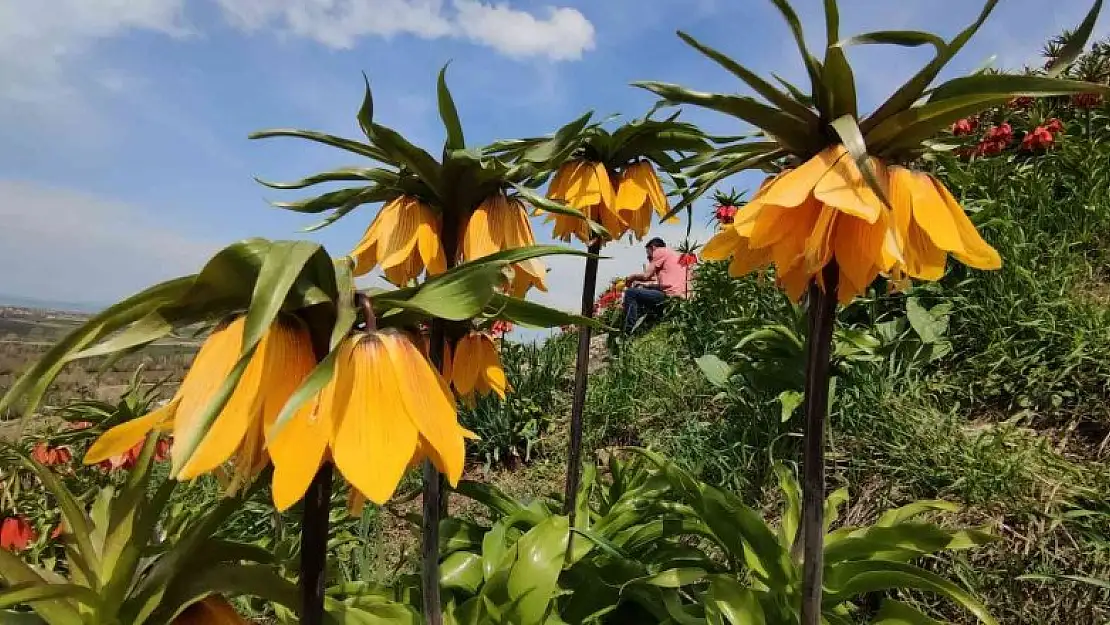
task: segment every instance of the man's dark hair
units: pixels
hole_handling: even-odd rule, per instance
[[[648,241],[645,247],[666,247],[664,240],[658,237],[655,237]]]

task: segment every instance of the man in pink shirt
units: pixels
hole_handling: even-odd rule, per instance
[[[677,297],[684,298],[688,297],[687,268],[679,264],[679,254],[668,248],[661,238],[655,237],[646,244],[648,262],[643,272],[630,275],[625,280],[631,286],[625,290],[623,302],[625,332],[630,333],[647,310],[657,307],[665,301],[666,297]]]

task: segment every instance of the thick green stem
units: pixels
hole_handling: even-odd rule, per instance
[[[830,263],[823,271],[824,290],[815,283],[810,286],[808,297],[809,334],[807,341],[807,352],[805,386],[805,423],[803,461],[803,509],[802,513],[803,565],[802,614],[801,625],[820,625],[823,577],[825,479],[824,470],[824,435],[827,416],[831,345],[837,302],[838,270],[835,263]]]
[[[581,470],[581,454],[583,430],[583,417],[587,387],[589,353],[591,338],[591,327],[582,325],[578,330],[579,335],[578,351],[576,361],[570,425],[570,436],[565,487],[564,514],[568,516],[570,525],[574,527],[576,502]],[[593,318],[594,300],[597,280],[598,258],[601,248],[601,241],[596,241],[590,244],[588,251],[591,255],[586,259],[581,304],[581,316],[589,318]],[[571,546],[568,541],[568,553]]]

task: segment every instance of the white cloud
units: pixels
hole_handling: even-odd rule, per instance
[[[217,244],[188,238],[146,220],[142,211],[123,203],[78,192],[22,182],[0,180],[0,224],[0,265],[9,269],[0,276],[0,292],[49,300],[98,303],[119,299],[159,281],[197,271],[207,257],[217,249]]]
[[[327,46],[341,49],[354,47],[360,37],[408,34],[430,39],[446,37],[465,38],[513,57],[544,57],[554,60],[579,59],[583,52],[594,48],[594,27],[578,10],[548,7],[545,19],[502,3],[495,4],[474,0],[454,0],[454,15],[445,10],[443,0],[216,0],[234,26],[249,32],[270,28],[313,40]]]
[[[515,57],[546,56],[553,60],[575,60],[581,58],[583,52],[593,49],[595,33],[593,25],[577,9],[548,7],[548,18],[544,20],[522,11],[514,10],[506,4],[487,4],[477,0],[453,0],[458,13],[457,23],[462,32],[472,40],[486,44],[507,55]]]
[[[58,97],[76,92],[68,83],[71,78],[65,70],[68,64],[82,57],[97,40],[114,37],[130,30],[149,30],[172,36],[184,36],[190,32],[183,20],[184,0],[52,0],[48,2],[37,0],[8,0],[0,4],[0,98],[31,105],[57,105]]]

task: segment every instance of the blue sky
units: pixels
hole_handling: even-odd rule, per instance
[[[0,265],[0,293],[74,302],[110,302],[161,279],[192,272],[215,250],[242,237],[294,238],[312,219],[268,207],[267,199],[292,199],[294,193],[265,190],[251,178],[292,179],[326,168],[357,163],[355,157],[293,140],[247,141],[248,132],[268,127],[293,126],[358,137],[354,116],[361,99],[361,71],[370,76],[376,97],[376,118],[438,154],[442,137],[435,106],[435,72],[451,60],[449,79],[471,144],[546,133],[587,110],[636,116],[652,105],[652,95],[627,86],[632,80],[665,80],[703,90],[734,91],[741,88],[728,74],[681,43],[673,33],[680,28],[757,70],[799,80],[803,72],[791,38],[768,0],[131,0],[0,0]],[[992,19],[953,64],[953,71],[973,69],[994,54],[1000,66],[1013,67],[1035,60],[1044,39],[1082,20],[1089,0],[1002,0]],[[952,36],[979,12],[979,3],[968,0],[842,0],[842,33],[911,28]],[[924,51],[868,48],[851,51],[864,102],[873,104],[926,60]],[[552,292],[542,300],[568,309],[576,306],[581,267],[576,259],[552,261]],[[369,222],[374,208],[368,207],[314,236],[336,254],[346,253]],[[637,270],[643,254],[637,243],[609,247],[601,279]],[[821,0],[794,0],[813,44],[822,44]],[[691,110],[686,116],[714,133],[744,130],[728,118]],[[694,216],[693,238],[705,242],[709,208],[705,202]],[[681,239],[685,227],[657,229],[666,239]],[[1110,20],[1104,16],[1096,32],[1105,36]],[[742,177],[739,189],[756,182]]]

